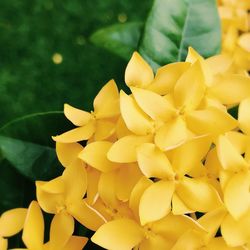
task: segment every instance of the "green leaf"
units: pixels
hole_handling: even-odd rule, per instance
[[[221,37],[220,22],[217,9],[216,0],[155,0],[150,13],[147,19],[142,37],[140,41],[139,51],[142,55],[151,65],[155,69],[168,63],[184,60],[187,54],[187,50],[189,46],[193,47],[196,50],[204,57],[208,57],[219,53],[221,44]]]
[[[27,207],[30,201],[35,198],[35,184],[20,174],[17,170],[12,167],[10,163],[6,160],[2,160],[0,163],[0,197],[1,195],[0,204],[0,214],[6,210],[18,207]]]
[[[52,112],[36,113],[20,117],[6,124],[0,128],[0,135],[2,135],[13,138],[22,140],[27,141],[41,145],[47,146],[54,147],[54,142],[51,138],[51,136],[67,131],[73,127],[67,120],[64,115],[62,111],[50,111]]]
[[[15,139],[8,137],[0,136],[0,148],[2,156],[11,163],[13,167],[14,167],[23,175],[27,177],[32,180],[45,180],[50,179],[58,175],[62,172],[62,168],[59,164],[56,155],[55,150],[52,148],[32,143]]]
[[[129,60],[132,54],[137,48],[138,43],[142,29],[142,23],[135,22],[131,22],[131,23],[120,24],[116,24],[99,30],[92,34],[90,38],[91,42],[92,42],[97,46],[104,48],[113,53],[125,59],[125,60]]]

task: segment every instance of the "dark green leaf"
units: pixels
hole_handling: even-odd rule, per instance
[[[168,63],[184,60],[187,54],[188,47],[191,46],[205,57],[208,57],[216,54],[220,51],[221,39],[220,22],[217,9],[216,0],[155,0],[153,6],[146,22],[142,38],[140,41],[139,51],[142,55],[151,65],[155,69]]]
[[[28,142],[15,139],[8,137],[0,136],[0,148],[2,156],[11,163],[13,167],[14,167],[23,175],[27,177],[32,180],[45,180],[50,179],[61,173],[62,169],[58,162],[54,149],[49,147],[44,146]]]
[[[14,120],[4,125],[0,130],[0,134],[6,136],[14,138],[27,141],[41,145],[54,147],[54,143],[51,136],[64,132],[73,127],[67,120],[61,111],[52,111],[54,112],[37,113],[21,117]]]
[[[6,210],[18,207],[27,207],[30,201],[35,198],[35,184],[20,174],[17,170],[12,167],[10,163],[6,160],[2,160],[0,163],[0,197],[1,195],[0,204],[0,214]]]
[[[129,60],[132,54],[137,48],[138,42],[141,34],[142,28],[142,23],[133,22],[133,23],[120,24],[116,24],[99,30],[94,33],[90,38],[91,41],[96,45],[100,47],[102,47],[119,56],[125,59],[125,60]]]

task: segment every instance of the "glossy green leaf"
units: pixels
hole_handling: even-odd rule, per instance
[[[155,69],[160,66],[169,63],[184,60],[187,54],[188,47],[191,46],[201,54],[202,56],[207,57],[217,54],[220,50],[221,42],[220,22],[217,9],[216,0],[155,0],[152,8],[147,20],[139,47],[139,51],[142,55],[151,65]]]
[[[11,163],[13,167],[14,167],[23,175],[27,177],[32,180],[43,180],[50,179],[54,177],[62,172],[62,168],[59,164],[56,155],[55,150],[52,148],[32,143],[16,139],[10,138],[11,137],[0,136],[0,148],[2,156]]]
[[[134,51],[137,50],[137,47],[141,33],[142,29],[142,23],[135,22],[131,22],[131,23],[120,24],[116,24],[99,30],[94,33],[90,38],[91,41],[96,45],[100,47],[102,47],[119,56],[125,59],[125,60],[129,60],[129,59]]]

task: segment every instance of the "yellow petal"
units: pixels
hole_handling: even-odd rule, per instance
[[[186,125],[182,118],[181,117],[177,117],[177,118],[172,120],[168,122],[164,125],[158,130],[156,131],[155,140],[155,144],[163,151],[169,150],[174,148],[184,143],[187,138],[187,132]]]
[[[204,58],[195,50],[191,47],[188,48],[188,53],[185,61],[193,64],[194,63],[198,60],[204,60]]]
[[[88,242],[88,238],[87,237],[73,236],[71,237],[70,238],[67,243],[62,250],[82,250],[87,243]]]
[[[199,179],[184,177],[176,187],[176,191],[178,195],[181,199],[191,210],[196,211],[203,212],[207,212],[217,208],[217,207],[221,206],[221,201],[219,195],[215,189],[210,185]]]
[[[27,213],[27,209],[21,208],[15,208],[17,209],[12,209],[5,212],[1,215],[0,220],[0,235],[3,237],[9,237],[14,235],[21,231],[23,227],[25,218]]]
[[[93,205],[97,199],[98,197],[98,186],[100,175],[101,173],[95,169],[93,168],[88,167],[87,170],[87,200],[89,204]]]
[[[134,133],[138,135],[145,135],[151,132],[152,130],[152,124],[149,117],[141,110],[137,104],[132,96],[126,95],[126,93],[122,91],[121,90],[120,97],[120,102],[121,114],[128,129]]]
[[[119,114],[120,113],[119,106],[119,94],[118,89],[114,80],[110,80],[99,92],[97,96],[95,97],[94,102],[94,113],[96,117],[96,118],[100,119],[101,118],[107,118],[115,116]]]
[[[153,184],[153,182],[149,179],[144,176],[140,178],[140,179],[134,187],[131,193],[129,202],[129,206],[133,211],[133,212],[137,217],[139,220],[139,205],[141,197],[144,192],[147,188]]]
[[[248,135],[250,135],[250,98],[247,98],[240,103],[239,107],[238,116],[239,126],[242,131]]]
[[[87,145],[84,149],[79,155],[80,160],[81,159],[89,165],[101,171],[102,172],[108,172],[118,167],[118,165],[112,162],[107,158],[107,154],[112,146],[112,143],[107,141],[96,141],[98,142],[93,142]]]
[[[191,64],[187,62],[178,62],[174,63],[171,63],[164,66],[158,69],[155,78],[152,82],[147,88],[147,89],[152,91],[161,95],[165,95],[171,92],[180,76],[189,68]]]
[[[217,155],[217,149],[218,148],[214,147],[208,153],[206,157],[205,166],[206,170],[208,175],[212,177],[218,178],[220,170],[222,169],[222,167]]]
[[[236,247],[231,247],[227,245],[223,238],[224,237],[214,237],[216,238],[212,238],[207,245],[207,250],[244,250],[245,248],[244,246]]]
[[[175,215],[182,215],[194,212],[196,211],[194,211],[188,207],[187,206],[180,198],[177,194],[178,193],[174,193],[172,199],[172,213]]]
[[[231,143],[240,154],[243,154],[246,150],[248,143],[248,139],[250,138],[246,135],[240,132],[234,131],[230,131],[225,134],[227,138],[228,138]]]
[[[119,219],[111,221],[101,226],[95,233],[92,237],[91,240],[96,244],[104,248],[112,250],[127,250],[131,249],[139,243],[140,243],[144,236],[141,227],[134,221],[129,219],[123,218],[124,219]]]
[[[212,107],[203,110],[199,110],[191,112],[186,115],[186,120],[188,128],[194,132],[198,134],[208,134],[210,133],[215,135],[229,131],[235,128],[238,124],[236,120],[231,116],[227,113],[222,111],[222,110]]]
[[[36,201],[32,201],[28,209],[27,216],[25,220],[22,237],[24,243],[28,249],[31,249],[42,250],[43,243],[44,237],[44,222],[42,212],[37,202]]]
[[[206,88],[204,82],[204,76],[202,72],[201,65],[199,61],[197,61],[180,77],[175,86],[174,91],[174,97],[176,105],[184,111],[187,111],[192,110],[198,107],[204,95],[205,89]]]
[[[152,137],[151,135],[147,136],[140,136],[130,135],[122,138],[115,142],[111,147],[107,154],[108,159],[111,161],[121,163],[130,163],[135,162],[137,161],[136,152],[137,147],[144,143],[150,142],[152,141]]]
[[[171,250],[175,250],[192,249],[202,249],[201,247],[205,245],[204,238],[205,233],[198,232],[194,230],[189,230],[181,236]],[[188,245],[188,249],[187,247]]]
[[[238,40],[238,44],[245,50],[248,52],[250,52],[250,33],[245,33],[241,35]]]
[[[154,78],[154,76],[153,71],[147,62],[136,52],[134,52],[126,68],[125,73],[125,81],[128,86],[133,86],[144,87],[150,84]]]
[[[222,103],[228,105],[237,104],[244,99],[250,96],[250,78],[242,75],[230,74],[223,74],[216,78],[217,79],[214,83],[212,87],[208,89],[208,95],[214,97],[220,101]]]
[[[105,140],[106,139],[111,136],[115,131],[115,127],[117,125],[113,122],[105,120],[101,119],[103,120],[97,120],[96,123],[96,130],[94,136],[95,141]]]
[[[170,181],[159,181],[155,183],[154,183],[146,189],[141,198],[139,206],[139,212],[141,224],[144,225],[150,222],[152,222],[160,219],[167,215],[170,211],[171,207],[171,201],[175,187],[174,182]]]
[[[250,184],[250,174],[247,170],[247,172],[240,172],[234,175],[228,182],[228,183],[225,188],[224,193],[224,202],[230,214],[237,220],[241,217],[249,210],[250,206],[250,196],[249,192]]]
[[[78,143],[64,143],[56,142],[56,150],[57,156],[60,162],[64,167],[68,167],[70,165],[78,158],[78,154],[83,150],[83,147]]]
[[[232,64],[232,58],[228,55],[216,55],[211,57],[210,56],[207,60],[206,58],[206,62],[209,68],[212,70],[213,74],[225,73],[229,69]]]
[[[180,236],[181,236],[186,232],[190,230],[195,230],[199,232],[204,232],[204,229],[194,220],[191,217],[183,215],[174,215],[170,212],[166,217],[153,223],[152,224],[152,230],[155,234],[163,236],[168,239],[174,242],[176,242]]]
[[[150,143],[144,143],[137,148],[137,158],[139,166],[144,175],[149,178],[151,177],[155,177],[163,179],[164,178],[171,178],[175,177],[173,172],[172,167],[166,155],[155,146],[154,144]]]
[[[247,169],[248,168],[248,164],[237,150],[230,142],[225,136],[219,136],[217,143],[217,152],[219,160],[222,166],[225,170],[235,171],[239,171],[243,169]]]
[[[57,193],[59,194],[53,193],[55,194],[51,193],[45,192],[42,187],[47,182],[36,181],[36,196],[40,206],[45,212],[54,214],[57,213],[57,206],[63,205],[65,200],[64,194],[62,193]]]
[[[191,139],[174,150],[173,153],[172,163],[175,170],[179,175],[185,175],[205,157],[209,149],[212,142],[212,141],[211,137],[207,136],[200,136]]]
[[[44,183],[41,187],[41,189],[45,192],[52,194],[59,194],[64,192],[65,191],[65,187],[64,182],[61,176],[60,176],[56,178],[51,180],[52,181],[44,182]]]
[[[127,127],[122,117],[120,117],[117,122],[116,125],[116,135],[118,139],[119,139],[128,135],[131,135],[132,133]]]
[[[73,164],[70,167],[66,168],[62,176],[65,186],[65,196],[66,202],[73,202],[76,200],[81,200],[85,194],[87,189],[87,175],[85,167],[82,161],[78,160]]]
[[[71,215],[70,215],[65,212],[60,212],[54,216],[51,223],[50,232],[50,248],[53,249],[60,249],[64,247],[72,235],[74,231],[74,220]]]
[[[142,174],[137,164],[132,164],[127,164],[126,166],[122,166],[118,171],[115,182],[116,195],[118,199],[124,202],[129,200],[130,196],[131,193],[134,187],[139,180],[141,178]]]
[[[99,195],[103,201],[107,206],[112,208],[116,208],[118,204],[118,201],[116,197],[115,182],[116,177],[117,173],[116,171],[111,171],[113,172],[106,173],[102,173],[100,177],[98,187],[98,191]]]
[[[229,246],[234,247],[241,246],[249,242],[250,233],[249,231],[250,219],[250,215],[249,212],[247,216],[243,216],[240,220],[234,220],[232,216],[228,214],[223,221],[221,227],[221,233],[224,239]]]
[[[95,129],[94,122],[89,122],[89,123],[82,127],[79,127],[71,130],[60,135],[52,137],[54,141],[64,143],[71,143],[80,141],[87,140],[92,136],[95,131]]]
[[[221,225],[221,224],[225,217],[227,213],[226,209],[224,207],[220,207],[207,213],[198,219],[198,223],[207,231],[210,238],[214,237],[216,234]]]
[[[104,217],[97,211],[89,205],[87,204],[86,200],[80,200],[68,205],[67,210],[77,221],[89,229],[93,231],[96,231],[105,221]]]
[[[7,250],[8,244],[8,243],[7,239],[5,239],[1,237],[0,238],[0,249],[3,250]]]
[[[163,97],[151,91],[133,87],[134,88],[131,88],[133,95],[137,103],[144,112],[154,120],[156,120],[161,119],[159,120],[167,121],[175,116],[177,111],[173,107],[170,102],[169,102]]]
[[[140,250],[155,250],[153,249],[162,250],[171,249],[174,244],[175,243],[167,238],[165,238],[160,235],[152,235],[154,236],[149,237],[151,236],[146,237],[142,242],[139,247]]]
[[[68,104],[64,104],[64,113],[68,120],[69,120],[76,126],[81,126],[85,125],[90,121],[91,117],[92,117],[90,113],[73,107]]]

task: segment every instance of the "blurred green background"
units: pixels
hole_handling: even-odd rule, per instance
[[[140,1],[125,0],[121,1],[111,0],[100,1],[94,0],[38,0],[33,1],[25,0],[0,0],[0,109],[1,113],[0,120],[0,126],[17,117],[35,112],[55,110],[62,110],[65,102],[87,110],[91,110],[93,98],[99,90],[109,79],[114,78],[120,87],[123,85],[123,79],[126,61],[88,42],[90,35],[98,29],[114,23],[121,23],[129,21],[144,21],[151,4],[152,0]]]

